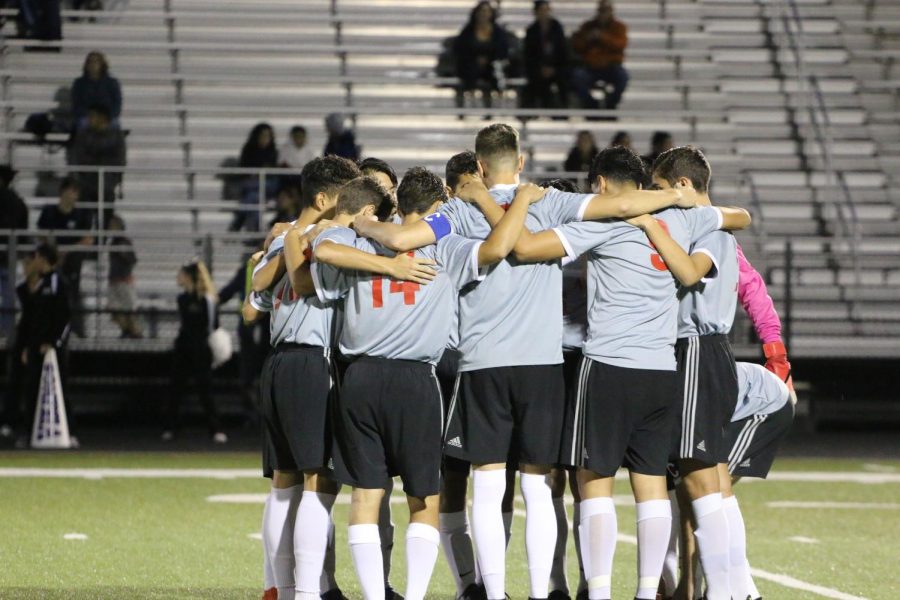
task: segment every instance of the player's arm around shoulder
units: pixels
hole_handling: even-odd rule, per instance
[[[353,227],[360,236],[374,240],[383,246],[397,252],[406,252],[435,243],[437,241],[437,237],[431,226],[426,221],[420,221],[410,224],[402,224],[383,222],[360,216],[355,219]]]
[[[745,209],[738,207],[715,207],[721,214],[721,229],[729,231],[743,230],[750,226],[752,222],[752,218],[749,212]]]
[[[690,287],[699,282],[708,270],[708,265],[704,271],[702,265],[698,265],[686,252],[669,234],[662,222],[651,215],[643,215],[629,220],[629,223],[641,229],[646,235],[651,243],[662,258],[671,273],[683,286]],[[709,260],[709,256],[701,255],[704,259]]]
[[[427,284],[435,278],[436,272],[433,267],[435,260],[417,257],[412,253],[399,253],[392,257],[382,256],[375,253],[373,247],[368,242],[358,243],[358,239],[352,230],[347,229],[338,234],[323,233],[314,243],[314,253],[316,261],[342,269],[359,271],[390,276],[395,279]]]
[[[525,184],[518,187],[514,200],[485,241],[479,248],[478,257],[479,266],[491,265],[506,258],[513,249],[525,230],[525,221],[530,205],[540,201],[544,196],[547,190],[533,184]],[[491,200],[491,204],[497,205]]]
[[[628,219],[672,207],[691,208],[696,205],[698,194],[692,190],[673,189],[661,190],[644,190],[638,189],[625,191],[617,194],[597,194],[586,203],[582,211],[581,220],[601,220],[613,218]]]

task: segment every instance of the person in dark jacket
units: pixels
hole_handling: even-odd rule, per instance
[[[136,297],[133,272],[137,259],[132,242],[126,235],[111,233],[108,242],[110,247],[107,298],[107,308],[111,313],[112,320],[121,328],[121,338],[139,338],[144,337],[136,319],[135,312]],[[119,215],[114,215],[109,219],[108,228],[111,232],[124,232],[125,228],[124,220]]]
[[[28,230],[29,218],[28,210],[23,200],[10,185],[17,172],[8,165],[0,165],[0,230]],[[0,242],[5,250],[0,256],[0,319],[0,337],[6,338],[11,334],[14,322],[15,302],[15,273],[10,273],[9,266],[15,264],[16,257],[11,256],[13,245],[9,235],[0,235]],[[15,241],[16,245],[21,245],[25,240],[18,237]]]
[[[71,90],[72,111],[76,130],[82,130],[88,128],[88,112],[92,106],[103,106],[110,117],[112,127],[119,129],[122,106],[122,95],[119,81],[109,73],[109,66],[105,56],[101,52],[93,51],[88,54],[85,60],[82,75],[74,80]]]
[[[324,149],[323,156],[327,156],[331,155],[341,157],[355,162],[359,160],[361,152],[360,146],[356,143],[355,134],[352,129],[346,128],[346,116],[340,113],[330,113],[325,120],[325,126],[328,136],[327,143]]]
[[[578,131],[575,145],[571,149],[564,163],[564,171],[571,173],[579,172],[587,174],[594,159],[599,152],[594,136],[588,130]],[[587,187],[588,183],[585,178],[579,181],[572,179],[572,182],[581,187]]]
[[[22,378],[14,377],[10,386],[11,390],[24,389],[25,394],[23,428],[21,432],[19,445],[23,445],[30,430],[39,392],[44,356],[51,349],[56,350],[62,386],[65,382],[65,352],[70,326],[69,296],[65,280],[57,271],[58,255],[55,248],[49,244],[40,244],[26,264],[25,270],[26,280],[16,289],[22,310],[17,332],[16,357],[19,368],[12,371],[21,373]],[[13,406],[7,406],[7,422],[19,423],[19,408],[23,405],[13,392]],[[71,411],[66,411],[71,420]]]
[[[490,2],[481,1],[472,9],[468,22],[454,42],[454,51],[460,84],[457,90],[457,106],[464,106],[465,94],[480,90],[485,108],[492,106],[492,94],[499,89],[499,79],[498,74],[503,72],[500,63],[509,57],[509,45],[506,30],[496,23],[496,10]]]
[[[270,124],[262,122],[252,128],[242,148],[238,167],[244,168],[261,169],[276,168],[280,165],[274,130]],[[245,229],[252,232],[259,231],[260,221],[258,207],[261,188],[258,174],[244,176],[241,188],[240,210],[236,212],[229,228],[230,232]],[[263,191],[265,200],[273,198],[278,191],[279,177],[274,175],[268,175],[265,180]]]
[[[534,4],[535,21],[527,28],[525,40],[525,67],[527,83],[523,91],[523,106],[529,108],[568,108],[569,57],[568,44],[562,24],[553,17],[549,0],[537,0]]]
[[[217,408],[212,396],[212,354],[209,344],[209,336],[218,326],[218,300],[212,280],[206,267],[201,261],[192,261],[179,270],[176,281],[183,291],[177,298],[180,327],[175,341],[172,383],[173,388],[165,408],[166,425],[162,435],[163,441],[171,441],[180,427],[180,405],[189,378],[194,378],[200,400],[205,410],[209,433],[215,443],[226,443],[227,438],[220,425]]]
[[[31,38],[42,41],[53,41],[62,39],[61,0],[18,0],[18,33],[20,37]],[[60,50],[56,46],[55,51]]]
[[[69,149],[68,161],[70,165],[121,167],[127,164],[127,153],[125,137],[121,130],[112,127],[111,114],[104,105],[95,105],[88,110],[88,128],[75,134]],[[98,223],[106,223],[112,213],[118,190],[123,180],[123,174],[119,172],[105,172],[103,176],[103,199],[104,205],[102,220],[98,206]],[[99,201],[100,187],[100,175],[95,172],[83,172],[79,177],[82,187],[82,200],[95,203]]]

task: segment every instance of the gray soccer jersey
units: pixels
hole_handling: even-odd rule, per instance
[[[560,261],[522,265],[511,256],[488,269],[486,278],[478,285],[461,293],[459,306],[460,372],[494,367],[557,364],[562,363],[562,274]],[[592,195],[566,193],[549,189],[544,198],[529,208],[526,225],[532,231],[539,231],[580,219]],[[455,199],[445,205],[440,212],[451,221],[453,232],[468,238],[483,240],[491,233],[490,225],[477,207]],[[516,185],[497,185],[489,191],[498,204],[507,206],[514,200]]]
[[[737,403],[731,421],[736,422],[757,415],[766,415],[774,413],[781,409],[789,400],[789,391],[785,383],[777,376],[760,365],[751,363],[737,362],[738,388],[738,394]]]
[[[643,231],[622,221],[570,223],[555,229],[571,258],[588,253],[587,285],[588,309],[588,334],[583,350],[585,355],[594,360],[619,367],[671,371],[676,369],[674,350],[677,316],[676,283],[661,257],[652,246]],[[721,227],[723,217],[717,209],[709,206],[690,210],[668,209],[656,214],[674,240],[686,249],[692,241]]]
[[[343,270],[319,263],[312,263],[312,273],[320,300],[329,301],[344,298],[344,323],[339,345],[342,353],[348,356],[372,356],[393,359],[414,360],[436,364],[448,344],[453,323],[453,306],[457,301],[458,290],[481,279],[482,275],[478,265],[478,250],[482,242],[450,234],[434,244],[415,250],[415,256],[437,261],[438,275],[427,285],[392,280],[387,277],[362,272]],[[324,232],[314,241],[314,249],[326,240],[347,245],[374,254],[393,256],[393,252],[364,238],[360,238],[349,228],[334,228]]]
[[[714,231],[693,242],[690,254],[702,253],[707,255],[712,261],[713,265],[709,273],[699,282],[690,288],[680,288],[679,293],[680,300],[678,322],[678,339],[703,335],[728,334],[733,324],[737,301],[737,292],[739,273],[737,258],[737,244],[733,235],[723,231]]]

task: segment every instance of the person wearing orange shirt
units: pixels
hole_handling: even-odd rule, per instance
[[[605,96],[605,109],[612,110],[618,106],[629,80],[629,74],[623,66],[624,52],[628,41],[626,25],[614,17],[612,2],[608,0],[600,0],[594,18],[582,24],[572,39],[573,50],[581,57],[582,65],[575,68],[572,74],[572,86],[579,97],[583,108],[592,109],[601,109],[600,103],[591,95],[591,90],[599,80],[613,87]]]

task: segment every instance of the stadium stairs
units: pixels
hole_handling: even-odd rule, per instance
[[[238,236],[224,234],[235,203],[222,201],[222,180],[215,170],[237,154],[249,129],[260,120],[273,124],[280,143],[292,124],[306,125],[313,148],[324,146],[323,115],[338,110],[352,118],[364,154],[388,159],[399,171],[422,162],[441,173],[447,156],[470,145],[487,112],[479,108],[455,109],[452,80],[436,78],[433,71],[444,40],[457,33],[473,3],[464,0],[132,0],[108,4],[108,10],[89,13],[67,11],[61,52],[25,52],[30,41],[11,39],[12,22],[5,24],[1,63],[4,154],[20,172],[15,186],[26,198],[35,223],[40,207],[55,200],[36,193],[39,173],[63,173],[66,154],[54,143],[37,144],[21,131],[28,114],[55,108],[54,94],[79,74],[87,51],[104,51],[124,94],[122,125],[128,132],[128,172],[116,209],[127,221],[140,260],[135,275],[149,337],[139,342],[118,340],[118,330],[103,313],[87,316],[87,338],[73,340],[72,349],[83,354],[82,384],[108,383],[107,357],[126,352],[148,357],[167,350],[174,334],[175,271],[189,257],[199,253],[213,258],[215,280],[221,286],[234,274],[246,249]],[[744,205],[754,213],[754,229],[738,236],[749,258],[765,276],[788,329],[792,360],[819,365],[847,359],[895,361],[900,355],[900,229],[896,174],[900,159],[900,68],[900,5],[869,0],[711,1],[617,2],[617,14],[631,29],[626,64],[632,79],[615,122],[586,122],[580,110],[561,121],[518,109],[511,92],[489,113],[521,128],[531,177],[556,176],[578,129],[590,129],[602,145],[618,130],[628,131],[641,151],[654,130],[670,130],[678,144],[691,143],[705,149],[714,167],[714,198],[718,203]],[[106,260],[85,264],[83,289],[88,310],[103,308]],[[530,0],[503,0],[502,22],[522,38],[530,17]],[[591,2],[555,0],[555,12],[569,33],[590,15]],[[752,329],[740,310],[733,335],[737,356],[756,359],[759,352]],[[224,308],[224,326],[234,329],[238,311]],[[112,379],[131,383],[127,361]]]

